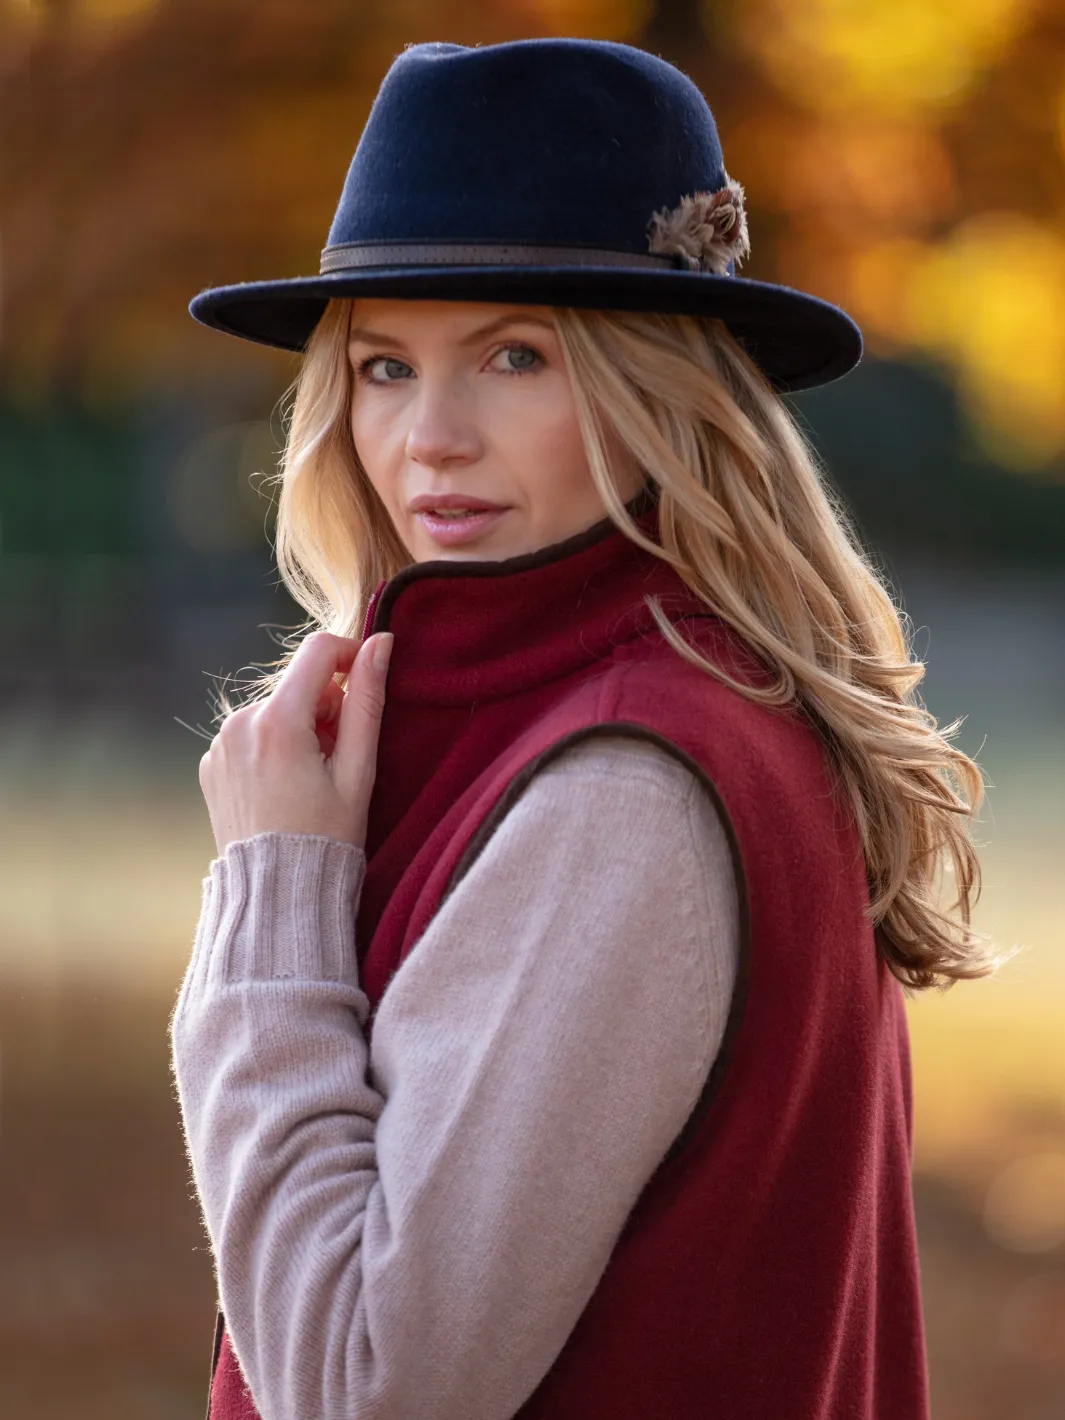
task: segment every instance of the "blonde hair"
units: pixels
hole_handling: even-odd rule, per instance
[[[866,866],[877,946],[904,987],[918,990],[991,974],[1004,961],[970,925],[982,875],[969,828],[985,791],[979,766],[951,742],[961,721],[940,729],[915,692],[925,670],[908,643],[908,623],[874,569],[807,441],[781,397],[721,321],[680,315],[554,308],[553,317],[569,372],[590,470],[611,520],[634,542],[667,562],[714,613],[743,637],[775,674],[774,684],[757,688],[737,681],[691,646],[654,603],[655,620],[678,654],[750,699],[772,705],[796,703],[819,732],[856,821]],[[411,560],[356,456],[350,425],[352,374],[346,346],[351,299],[331,300],[310,341],[291,395],[287,442],[279,471],[275,550],[280,576],[309,619],[286,639],[289,653],[255,681],[251,700],[268,696],[306,630],[319,628],[357,639],[373,589]],[[632,520],[615,484],[607,451],[611,438],[626,446],[658,491],[660,542],[648,539]],[[957,890],[949,911],[941,906],[944,865]]]

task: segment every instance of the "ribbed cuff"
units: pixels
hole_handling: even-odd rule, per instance
[[[357,983],[355,917],[365,869],[365,852],[351,844],[327,836],[268,831],[228,844],[224,854],[213,861],[203,883],[203,904],[193,952],[193,973],[206,985],[251,980],[295,979]]]

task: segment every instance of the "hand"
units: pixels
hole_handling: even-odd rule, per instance
[[[269,698],[237,708],[224,722],[199,764],[199,780],[208,808],[219,857],[230,843],[268,830],[322,835],[364,847],[369,803],[375,781],[378,742],[393,635],[381,632],[362,643],[319,630],[304,638]],[[333,677],[339,672],[349,673],[345,689]]]

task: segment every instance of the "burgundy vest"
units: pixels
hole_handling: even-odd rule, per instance
[[[655,742],[703,779],[725,821],[741,892],[741,961],[723,1043],[696,1108],[634,1207],[599,1284],[554,1364],[519,1412],[521,1420],[702,1420],[709,1414],[749,1420],[927,1420],[928,1392],[910,1172],[912,1109],[909,1045],[901,989],[875,948],[860,842],[815,729],[795,710],[760,707],[683,660],[662,638],[643,599],[653,593],[686,636],[739,680],[765,678],[765,668],[664,563],[637,548],[607,520],[561,544],[505,562],[432,562],[408,567],[377,590],[366,630],[395,632],[357,931],[362,983],[375,1009],[391,977],[536,769],[579,739],[618,732]],[[253,1420],[256,1415],[219,1316],[209,1420]],[[647,971],[655,970],[654,942],[647,942]],[[640,520],[653,531],[653,507]]]

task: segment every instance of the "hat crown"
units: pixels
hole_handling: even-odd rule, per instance
[[[722,320],[778,389],[796,390],[833,380],[857,364],[862,347],[860,330],[841,309],[804,292],[735,275],[750,248],[743,188],[727,174],[714,118],[699,88],[675,66],[640,49],[605,41],[553,37],[474,47],[445,43],[413,44],[395,58],[378,91],[350,165],[317,274],[215,287],[200,292],[189,305],[196,319],[235,335],[292,350],[304,350],[330,300],[368,297],[493,302],[685,314]]]
[[[646,254],[649,223],[655,210],[674,207],[690,192],[718,190],[727,179],[714,117],[698,87],[673,65],[643,51],[613,42],[558,38],[515,41],[481,48],[433,42],[410,46],[396,58],[382,82],[351,163],[326,246],[381,242],[496,242],[569,247],[582,246]]]

